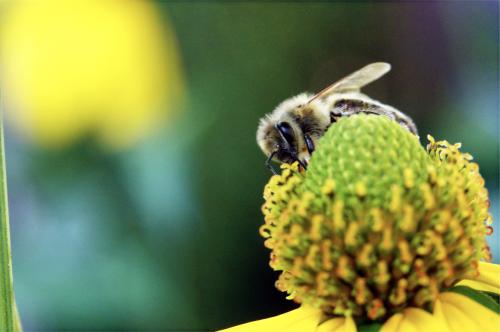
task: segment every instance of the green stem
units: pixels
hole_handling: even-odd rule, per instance
[[[12,262],[11,257],[8,207],[7,184],[5,161],[5,155],[3,131],[3,125],[2,114],[0,114],[0,331],[20,331],[21,329],[14,298],[12,271]]]

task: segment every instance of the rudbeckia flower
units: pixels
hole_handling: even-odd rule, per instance
[[[273,176],[265,188],[263,210],[265,222],[260,230],[265,246],[271,250],[270,266],[281,273],[275,286],[302,307],[282,315],[224,330],[228,332],[271,331],[331,332],[342,331],[427,331],[497,331],[500,326],[498,295],[500,291],[500,267],[487,262],[492,258],[485,238],[492,232],[488,195],[484,182],[471,156],[460,151],[460,146],[431,138],[426,150],[421,146],[418,138],[396,123],[382,116],[357,115],[342,119],[330,127],[314,152],[307,170],[300,169],[297,164],[283,165],[282,174]]]
[[[92,136],[105,147],[120,148],[135,142],[163,122],[166,116],[173,113],[182,91],[182,85],[176,41],[167,21],[151,1],[123,0],[46,0],[14,1],[3,1],[0,10],[0,77],[2,102],[5,106],[7,118],[17,131],[35,143],[45,147],[59,147],[66,146],[86,136]]]

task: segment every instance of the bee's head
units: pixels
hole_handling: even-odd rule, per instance
[[[304,93],[297,96],[287,99],[275,108],[273,112],[261,119],[257,132],[257,141],[261,149],[268,157],[267,163],[269,167],[270,160],[274,160],[285,163],[291,163],[297,161],[305,168],[314,149],[315,144],[330,124],[329,115],[326,105],[319,100],[309,102],[311,95]]]
[[[291,163],[297,160],[298,151],[298,147],[302,139],[302,133],[300,127],[295,123],[293,119],[284,119],[276,121],[273,121],[269,118],[262,119],[257,132],[257,142],[262,150],[268,157],[272,155],[271,158],[284,163]]]

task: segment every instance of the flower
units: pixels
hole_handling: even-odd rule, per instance
[[[500,267],[483,261],[491,260],[485,236],[492,232],[488,195],[484,182],[471,156],[460,152],[460,145],[442,141],[436,142],[431,136],[427,151],[421,147],[418,138],[393,121],[381,116],[361,114],[342,119],[332,126],[319,143],[306,172],[296,164],[282,166],[284,172],[271,178],[265,189],[263,211],[266,223],[259,229],[267,248],[271,249],[270,266],[281,274],[276,284],[278,289],[287,293],[289,298],[301,304],[301,308],[278,317],[237,327],[226,331],[295,331],[296,324],[302,324],[300,331],[354,331],[369,327],[374,331],[465,331],[460,326],[478,330],[493,330],[500,325],[499,307],[495,297],[481,291],[500,294]]]
[[[153,3],[149,1],[119,0],[102,1],[98,0],[42,0],[38,1],[6,1],[2,3],[0,22],[0,83],[7,117],[17,131],[43,147],[64,147],[86,136],[93,135],[105,147],[120,148],[135,142],[160,124],[168,114],[172,114],[181,95],[182,87],[178,53],[175,38],[165,19],[161,17]]]

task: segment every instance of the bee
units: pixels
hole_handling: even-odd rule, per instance
[[[270,113],[263,117],[260,121],[256,135],[258,145],[267,156],[266,165],[275,175],[276,172],[271,165],[271,160],[286,163],[298,162],[305,170],[319,139],[325,134],[326,130],[340,118],[362,113],[374,114],[384,116],[396,122],[418,137],[417,129],[411,118],[395,108],[375,100],[362,93],[359,89],[378,79],[392,69],[389,63],[377,62],[368,65],[332,84],[316,94],[303,93],[285,100]]]

